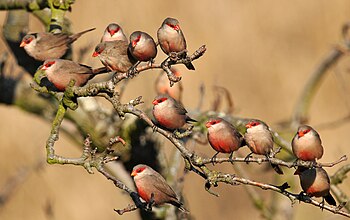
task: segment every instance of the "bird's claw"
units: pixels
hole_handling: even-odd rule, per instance
[[[157,126],[153,124],[152,127],[153,132],[157,132],[158,128]]]
[[[252,153],[250,153],[244,158],[244,162],[246,162],[246,164],[249,164],[249,158],[251,158]]]
[[[212,165],[215,166],[214,159],[216,159],[216,156],[220,153],[218,152],[214,154],[210,161],[211,161]]]

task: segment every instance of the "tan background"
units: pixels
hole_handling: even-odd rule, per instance
[[[188,49],[192,52],[204,43],[208,49],[204,57],[194,62],[197,71],[189,72],[183,68],[184,98],[184,105],[190,109],[197,105],[199,84],[204,83],[208,91],[206,109],[212,100],[210,90],[213,85],[220,85],[229,89],[237,106],[239,116],[259,118],[272,125],[289,119],[298,96],[311,73],[331,48],[341,40],[340,31],[342,24],[350,20],[350,1],[302,0],[294,1],[200,1],[149,1],[79,0],[73,6],[73,11],[68,16],[72,22],[75,33],[95,26],[97,30],[84,36],[73,45],[78,48],[88,44],[96,45],[106,25],[111,22],[118,22],[128,35],[135,30],[143,30],[154,36],[163,19],[169,16],[176,17],[180,22],[188,43]],[[120,217],[113,212],[113,208],[122,208],[131,200],[100,175],[88,175],[83,169],[70,166],[45,165],[43,170],[34,173],[12,194],[13,196],[5,206],[0,209],[0,219],[26,219],[30,220],[47,219],[43,212],[49,201],[53,207],[54,219],[137,219],[137,212],[130,213]],[[1,105],[0,110],[0,186],[23,166],[32,166],[44,157],[44,145],[51,126],[38,117],[24,112],[15,107]],[[236,219],[259,218],[259,214],[254,208],[242,186],[234,187],[222,185],[215,189],[221,195],[218,199],[205,192],[202,179],[193,174],[186,176],[185,193],[191,213],[198,219]],[[335,73],[335,69],[346,79],[345,83],[349,84],[350,76],[345,70],[349,64],[344,59],[326,78],[312,105],[312,115],[310,124],[314,126],[341,118],[350,113],[346,103],[350,102],[349,94],[340,85]],[[325,154],[321,161],[332,161],[344,154],[349,154],[350,122],[334,127],[329,127],[319,130],[325,149]],[[153,84],[157,72],[148,71],[132,80],[123,101],[143,94],[147,104],[154,97]],[[294,219],[341,219],[339,217],[305,204],[296,203],[292,210],[295,214]],[[62,154],[71,156],[78,155],[80,151],[62,136],[57,146]],[[261,175],[263,168],[256,165],[251,172],[256,180],[266,180],[265,176]],[[197,151],[211,156],[213,152],[209,146],[198,146]],[[83,62],[96,67],[101,65],[96,58],[89,57]],[[37,21],[33,20],[31,31],[42,31]],[[350,194],[349,179],[343,183],[342,188]],[[233,172],[231,166],[218,166],[217,169]],[[288,198],[276,196],[281,201],[290,205]],[[4,20],[6,12],[1,12],[1,24]],[[5,51],[6,47],[1,43],[0,52]],[[296,177],[289,176],[285,179],[296,180]],[[262,195],[267,195],[266,191],[258,190]],[[330,173],[335,172],[333,168],[326,170]]]

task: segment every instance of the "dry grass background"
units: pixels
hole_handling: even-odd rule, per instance
[[[193,51],[203,44],[207,45],[208,50],[204,56],[194,63],[197,71],[189,72],[183,68],[184,98],[184,105],[190,109],[196,106],[199,94],[198,89],[201,83],[205,84],[208,92],[205,108],[209,107],[212,97],[211,89],[214,84],[228,88],[234,99],[235,104],[239,110],[237,114],[244,117],[260,118],[272,125],[290,118],[294,106],[300,92],[312,72],[320,61],[341,38],[340,31],[342,24],[350,20],[350,2],[345,0],[328,1],[324,0],[296,1],[203,1],[199,0],[189,1],[151,1],[79,0],[73,6],[73,11],[68,16],[73,24],[73,31],[77,32],[92,27],[97,27],[95,31],[84,36],[74,44],[75,48],[97,44],[106,25],[112,21],[121,24],[127,34],[131,34],[134,30],[144,30],[156,38],[156,32],[164,18],[170,16],[179,19],[187,40],[189,51]],[[26,181],[14,192],[13,196],[5,206],[0,209],[0,219],[12,220],[23,219],[32,220],[51,219],[44,214],[48,202],[52,205],[53,219],[139,219],[136,212],[119,216],[113,212],[113,208],[122,208],[130,201],[129,197],[116,188],[101,175],[89,175],[80,167],[51,165],[45,165],[43,169],[32,173]],[[15,107],[1,105],[0,110],[0,186],[22,166],[31,167],[45,156],[44,148],[50,125],[38,117],[22,111]],[[205,192],[202,179],[193,174],[186,176],[185,193],[189,208],[196,219],[239,219],[260,218],[259,213],[255,210],[242,186],[235,187],[222,185],[215,189],[221,195],[218,199]],[[349,93],[341,89],[334,70],[339,71],[349,84],[350,76],[346,71],[349,60],[343,59],[339,65],[329,73],[322,85],[312,105],[310,125],[316,125],[340,118],[350,113],[345,102],[350,102]],[[325,149],[325,154],[321,161],[332,161],[347,153],[349,157],[350,123],[334,127],[330,127],[319,130]],[[153,85],[157,71],[143,73],[131,81],[124,97],[124,101],[142,94],[147,104],[154,96]],[[294,204],[295,219],[340,219],[342,218],[304,204]],[[59,152],[65,155],[78,155],[80,151],[62,136],[57,146]],[[259,166],[254,166],[254,179],[264,181],[266,177],[261,175],[263,168]],[[209,146],[198,146],[197,151],[210,156],[213,152]],[[83,62],[96,67],[101,65],[98,60],[88,56]],[[40,24],[32,18],[31,31],[42,31]],[[349,179],[343,183],[342,188],[350,194]],[[217,166],[218,169],[234,172],[231,166]],[[288,199],[277,196],[279,202],[289,203]],[[1,12],[0,23],[4,22],[5,12]],[[1,43],[0,52],[5,51],[6,47]],[[263,196],[268,194],[264,191],[258,190]],[[330,173],[335,172],[333,168],[326,170]]]

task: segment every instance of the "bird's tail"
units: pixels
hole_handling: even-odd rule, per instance
[[[328,194],[328,195],[324,197],[324,198],[329,205],[331,205],[336,206],[336,202],[332,195],[330,194]]]
[[[186,122],[199,122],[197,120],[193,119],[188,116],[186,118]]]
[[[71,35],[70,38],[71,39],[70,42],[71,43],[75,41],[82,35],[88,32],[95,30],[97,28],[92,28],[87,30]]]
[[[180,201],[176,200],[172,201],[171,200],[171,204],[177,207],[181,212],[185,213],[189,213],[189,212],[183,205]]]
[[[187,62],[186,64],[185,62],[185,67],[186,65],[187,69],[191,70],[195,70],[195,68],[191,62]]]
[[[281,168],[279,168],[281,167],[275,164],[270,163],[272,168],[276,171],[275,172],[281,175],[283,175],[284,174]]]

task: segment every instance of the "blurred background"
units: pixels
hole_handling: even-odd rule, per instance
[[[197,71],[189,71],[182,66],[177,67],[182,72],[184,92],[183,102],[187,109],[195,109],[200,95],[199,86],[204,83],[206,90],[204,109],[209,109],[213,101],[213,86],[221,86],[227,88],[233,98],[236,116],[262,119],[273,128],[291,118],[296,102],[310,75],[330,50],[341,42],[341,26],[350,20],[350,2],[345,0],[328,1],[324,0],[297,1],[211,1],[207,0],[153,1],[77,0],[67,17],[72,21],[72,32],[78,32],[96,26],[96,30],[83,36],[72,45],[75,50],[91,44],[88,54],[81,62],[94,67],[101,67],[100,60],[91,57],[94,46],[98,43],[105,28],[111,22],[120,23],[128,37],[134,30],[142,30],[156,38],[156,31],[166,17],[174,17],[178,19],[185,35],[190,53],[204,44],[208,47],[205,55],[193,63]],[[0,209],[0,219],[12,220],[19,219],[35,220],[48,219],[139,219],[138,212],[127,213],[120,217],[112,208],[122,208],[131,202],[130,198],[99,174],[89,175],[82,167],[51,165],[45,164],[45,145],[51,125],[39,117],[23,111],[14,105],[2,105],[0,107],[0,190],[5,190],[9,178],[19,172],[23,172],[23,183],[11,193],[11,197]],[[315,127],[322,139],[325,153],[320,162],[332,162],[346,153],[349,157],[350,122],[327,124],[349,115],[350,111],[349,105],[350,59],[345,56],[329,71],[312,103],[309,124]],[[217,198],[205,192],[203,179],[191,172],[185,178],[184,192],[186,205],[196,219],[261,219],[261,214],[254,207],[246,192],[245,187],[220,184],[214,191],[221,195]],[[284,204],[286,214],[281,219],[293,213],[293,219],[341,219],[343,218],[304,203],[292,205],[287,198],[277,195],[271,198],[268,192],[257,189],[258,194]],[[146,71],[135,78],[128,84],[123,97],[123,103],[142,94],[145,103],[143,109],[149,108],[155,95],[154,83],[159,71]],[[264,166],[252,165],[241,165],[248,170],[252,179],[265,182],[273,182],[273,173],[266,172]],[[79,155],[81,151],[62,134],[56,146],[58,153],[71,157]],[[212,156],[214,152],[209,145],[197,145],[194,150],[201,155]],[[44,31],[43,27],[37,19],[30,16],[30,32]],[[286,180],[296,183],[292,191],[300,192],[298,178],[287,173]],[[234,173],[231,163],[214,167],[219,170]],[[350,195],[350,183],[348,178],[340,187]],[[40,161],[44,162],[40,169],[29,170],[24,167],[32,167]],[[5,23],[6,11],[0,11],[0,23]],[[0,44],[0,53],[8,50],[3,40]],[[160,50],[156,61],[160,62],[165,57]],[[326,168],[330,175],[339,167]],[[166,145],[167,149],[173,149],[172,145]],[[78,59],[74,53],[73,59]]]

